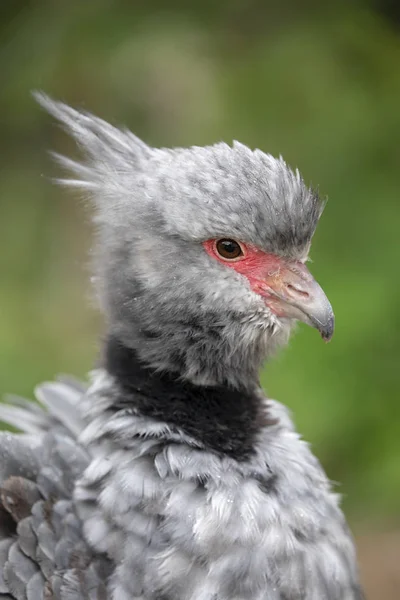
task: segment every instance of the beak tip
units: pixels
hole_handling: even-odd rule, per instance
[[[328,336],[322,334],[322,338],[325,343],[329,343],[331,340],[333,336],[332,335]]]
[[[322,339],[327,343],[332,339],[334,332],[335,321],[333,313],[332,313],[326,324],[319,328]]]

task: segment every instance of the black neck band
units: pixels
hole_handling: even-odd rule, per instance
[[[135,407],[141,414],[180,428],[184,432],[197,440],[208,449],[229,455],[239,460],[245,460],[250,457],[254,450],[255,434],[264,426],[268,424],[268,420],[260,405],[260,398],[253,392],[218,386],[200,386],[180,379],[175,373],[158,373],[141,363],[135,351],[121,344],[117,339],[111,337],[106,341],[105,356],[105,368],[117,380],[121,394],[116,403],[115,409]]]

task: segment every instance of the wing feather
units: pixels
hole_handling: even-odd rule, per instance
[[[0,431],[0,597],[4,600],[38,600],[43,597],[61,600],[107,599],[107,578],[112,566],[105,557],[94,555],[83,537],[81,523],[76,514],[72,496],[75,483],[89,463],[88,453],[77,441],[84,424],[79,412],[79,405],[86,386],[64,375],[59,381],[43,384],[36,389],[36,396],[40,403],[36,403],[14,396],[7,397],[7,404],[0,404],[0,419],[24,432],[20,434]]]

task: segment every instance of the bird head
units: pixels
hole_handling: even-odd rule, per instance
[[[83,151],[85,159],[79,163],[56,154],[58,161],[76,177],[61,182],[81,190],[94,200],[94,220],[97,227],[96,279],[99,296],[105,313],[110,334],[135,351],[149,365],[157,369],[169,369],[197,383],[229,383],[239,387],[255,377],[263,359],[278,346],[286,342],[294,322],[300,320],[316,328],[327,341],[333,335],[334,317],[329,301],[306,267],[311,240],[323,208],[317,194],[305,185],[298,171],[293,172],[283,160],[234,142],[232,147],[222,143],[206,147],[163,149],[151,148],[127,130],[117,128],[88,113],[78,111],[38,93],[37,100],[65,126]]]

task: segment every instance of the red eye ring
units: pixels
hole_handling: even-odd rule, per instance
[[[214,248],[215,252],[219,258],[225,261],[230,262],[234,262],[242,259],[245,255],[244,247],[240,243],[235,240],[228,238],[222,238],[214,241]]]

